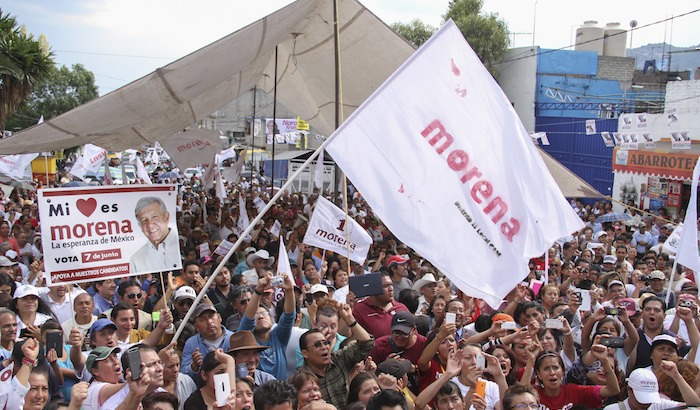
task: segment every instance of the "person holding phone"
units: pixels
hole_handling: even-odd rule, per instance
[[[129,349],[126,353],[121,355],[121,366],[127,383],[101,406],[99,410],[126,410],[138,408],[144,396],[153,392],[164,391],[163,364],[155,348],[142,344],[137,344]],[[138,359],[138,364],[133,361]],[[141,374],[134,374],[136,372]]]
[[[376,339],[374,348],[370,354],[376,363],[380,363],[390,358],[395,359],[404,358],[409,360],[413,364],[409,373],[417,376],[417,366],[414,364],[418,363],[427,344],[427,338],[417,332],[414,315],[407,311],[403,311],[395,314],[392,320],[390,329],[391,333],[386,336],[382,336]]]
[[[235,375],[236,364],[234,358],[230,355],[226,354],[222,349],[218,349],[209,352],[204,356],[199,374],[205,383],[189,397],[185,402],[184,408],[189,409],[209,409],[218,407],[216,392],[217,387],[214,381],[215,375],[224,374],[228,375],[230,385],[233,391],[228,398],[227,404],[232,409],[236,401],[235,391],[236,381],[236,373]]]

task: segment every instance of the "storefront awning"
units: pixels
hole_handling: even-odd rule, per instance
[[[693,144],[689,150],[672,150],[670,142],[656,142],[656,148],[653,150],[623,150],[615,147],[613,151],[613,158],[612,165],[613,171],[619,171],[659,177],[667,179],[690,181],[692,178],[693,170],[700,154],[700,144]]]

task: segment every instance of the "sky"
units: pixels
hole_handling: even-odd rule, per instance
[[[219,39],[289,4],[293,0],[199,0],[195,2],[182,0],[5,0],[1,7],[3,13],[10,13],[34,35],[45,34],[58,64],[66,65],[81,64],[94,73],[100,94],[104,95]],[[623,28],[628,28],[632,20],[637,20],[637,27],[626,42],[634,47],[667,41],[676,46],[688,47],[699,44],[697,29],[700,25],[700,11],[680,16],[700,8],[700,3],[695,0],[672,0],[664,3],[648,0],[583,0],[575,2],[568,0],[484,0],[483,12],[496,14],[508,23],[512,47],[532,46],[533,42],[543,48],[560,48],[572,45],[576,28],[586,20],[597,20],[601,26],[609,22],[619,22]],[[440,26],[450,0],[362,0],[362,4],[388,24],[418,19],[435,27]]]

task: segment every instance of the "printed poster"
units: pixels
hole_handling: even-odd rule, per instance
[[[59,188],[39,190],[38,201],[42,235],[44,239],[44,258],[47,284],[66,284],[125,277],[144,273],[167,272],[182,268],[178,234],[175,220],[177,185],[130,185],[93,187]]]

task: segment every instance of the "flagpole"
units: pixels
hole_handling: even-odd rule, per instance
[[[673,285],[673,279],[676,272],[677,267],[678,263],[676,259],[674,257],[674,262],[672,267],[672,271],[670,275],[669,274],[669,279],[666,297],[665,298],[665,304],[667,309],[669,308],[668,306],[670,299],[671,290]]]
[[[49,171],[47,151],[42,154],[44,155],[45,163],[46,182],[46,186],[49,188],[50,188],[49,181]]]
[[[271,193],[274,189],[275,159],[276,133],[277,128],[276,123],[277,98],[278,64],[278,48],[276,45],[275,52],[274,82],[273,97],[273,125],[272,132],[273,136],[272,141],[272,151],[271,174],[270,178],[271,186]],[[264,193],[264,187],[263,190]]]
[[[173,338],[176,342],[184,329],[184,325],[188,322],[195,308],[200,302],[222,268],[246,237],[262,219],[265,214],[292,184],[310,164],[327,145],[333,140],[336,132],[326,139],[290,177],[252,221],[251,221],[246,229],[240,234],[238,239],[219,263],[216,268],[211,274],[205,285],[197,296],[192,306],[184,317]]]
[[[250,147],[251,155],[251,169],[250,167],[251,175],[251,181],[249,181],[249,191],[252,195],[252,174],[254,170],[254,156],[255,146],[254,141],[255,135],[256,113],[256,106],[257,86],[254,86],[253,91],[253,108],[252,112],[251,133],[251,149]],[[245,164],[245,148],[242,153],[243,155],[243,161]],[[240,171],[238,178],[240,180],[241,175]],[[238,181],[232,181],[235,183]]]

